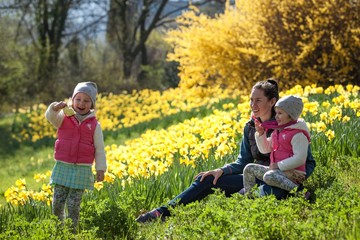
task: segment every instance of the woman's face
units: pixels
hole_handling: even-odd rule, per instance
[[[75,111],[81,115],[87,114],[90,110],[92,106],[92,102],[90,97],[87,94],[80,92],[78,93],[77,93],[73,99],[73,104],[72,104]]]
[[[276,98],[274,98],[270,100],[264,95],[264,91],[261,89],[253,89],[251,93],[250,100],[250,105],[254,117],[259,118],[263,121],[269,120],[271,117],[272,110],[272,106],[276,103]]]
[[[275,110],[276,113],[275,118],[278,124],[279,125],[283,125],[288,123],[294,120],[282,109],[278,107],[276,107]]]

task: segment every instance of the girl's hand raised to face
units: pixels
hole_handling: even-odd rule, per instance
[[[259,135],[259,136],[263,135],[265,131],[264,126],[263,128],[259,120],[254,117],[253,118],[253,119],[255,123],[255,128]]]

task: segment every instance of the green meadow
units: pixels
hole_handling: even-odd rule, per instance
[[[6,201],[5,192],[20,179],[26,179],[26,188],[40,190],[44,181],[37,182],[33,175],[51,170],[54,163],[52,155],[54,139],[32,143],[21,143],[11,138],[11,129],[13,128],[12,115],[4,116],[0,121],[1,134],[0,203],[0,239],[360,239],[360,180],[359,159],[360,147],[358,134],[360,126],[358,94],[347,94],[344,100],[338,100],[342,94],[334,92],[330,94],[316,93],[306,97],[312,103],[318,103],[315,109],[309,109],[303,117],[311,126],[311,146],[317,165],[313,174],[305,183],[305,188],[312,193],[310,200],[306,201],[301,193],[294,192],[287,200],[277,200],[272,196],[250,199],[237,193],[228,198],[219,190],[202,201],[171,209],[172,217],[167,218],[165,222],[157,221],[142,225],[135,222],[135,218],[141,213],[164,204],[189,186],[198,172],[216,168],[236,160],[238,153],[238,146],[232,152],[220,157],[216,154],[216,147],[210,151],[208,158],[196,161],[194,165],[183,165],[179,152],[174,154],[174,160],[168,170],[161,174],[134,178],[129,182],[117,177],[111,182],[105,182],[102,189],[86,192],[82,202],[79,228],[77,233],[73,235],[68,220],[63,226],[51,213],[51,208],[47,203],[30,199],[24,204],[17,205]],[[183,112],[159,118],[124,129],[110,132],[105,131],[105,145],[115,144],[121,146],[127,145],[129,140],[141,138],[147,130],[165,131],[190,119],[202,119],[213,116],[215,110],[228,112],[223,103],[237,105],[239,98],[222,100],[211,108],[199,107],[187,112]],[[240,130],[235,138],[236,143],[241,140],[242,133]],[[215,124],[224,125],[220,120]],[[183,129],[184,133],[190,129]]]

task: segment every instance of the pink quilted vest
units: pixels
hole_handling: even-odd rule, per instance
[[[95,156],[95,150],[93,138],[96,126],[97,126],[97,121],[95,117],[88,118],[79,124],[78,120],[74,116],[70,117],[65,117],[60,127],[57,132],[58,138],[55,143],[55,151],[54,155],[56,160],[77,164],[79,163],[84,164],[92,164],[94,160]]]
[[[272,133],[272,144],[273,150],[270,155],[270,156],[271,163],[274,163],[279,162],[294,155],[292,148],[291,141],[294,135],[295,135],[300,132],[304,133],[310,143],[310,137],[308,132],[303,130],[297,129],[293,129],[285,128],[280,132],[276,130]],[[304,159],[304,164],[296,168],[296,170],[306,172],[305,167],[305,163],[306,159]]]

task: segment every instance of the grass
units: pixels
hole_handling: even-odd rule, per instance
[[[13,140],[11,136],[13,119],[12,119],[11,115],[8,115],[0,119],[0,133],[1,131],[0,138],[0,155],[3,156],[14,154],[16,151],[20,146],[20,144],[14,140]]]
[[[134,179],[131,184],[127,183],[125,187],[119,178],[112,184],[106,183],[101,191],[86,192],[81,207],[80,233],[74,238],[83,239],[192,239],[315,239],[360,239],[360,183],[358,166],[360,162],[360,146],[356,131],[360,126],[359,118],[352,112],[350,123],[338,121],[330,126],[337,136],[331,141],[322,132],[312,134],[312,150],[317,163],[314,173],[306,182],[305,187],[312,191],[312,198],[310,202],[304,200],[301,193],[297,194],[285,200],[277,200],[272,196],[250,199],[235,193],[231,198],[226,198],[222,192],[218,191],[201,201],[178,207],[170,210],[173,216],[164,222],[157,221],[144,225],[137,224],[134,220],[139,213],[164,204],[190,185],[197,172],[219,167],[236,159],[237,152],[217,160],[212,154],[208,159],[194,167],[180,165],[178,156],[168,172],[156,177]],[[35,238],[39,239],[60,238],[73,239],[66,229],[59,231],[58,223],[52,217],[48,206],[33,203],[20,207],[0,208],[0,238]],[[41,183],[30,182],[34,173],[45,172],[53,167],[52,155],[53,147],[48,145],[30,147],[13,145],[1,160],[4,166],[0,169],[1,189],[5,189],[21,177],[26,178],[28,184],[34,186]],[[137,137],[148,128],[160,129],[193,116],[198,116],[198,112],[182,114],[168,118],[151,121],[135,127],[106,135],[105,144],[120,144],[131,138]],[[9,129],[9,119],[0,120],[0,128]],[[308,116],[307,121],[316,122],[318,117]],[[40,233],[38,226],[42,226]]]
[[[0,204],[5,205],[5,201],[4,194],[7,189],[14,184],[17,179],[22,178],[26,179],[27,183],[35,189],[41,188],[43,182],[36,182],[33,177],[37,173],[44,173],[49,170],[51,170],[54,163],[54,161],[52,157],[53,151],[51,148],[38,149],[34,149],[30,147],[21,147],[16,154],[6,155],[2,155],[1,163],[3,167],[0,168],[0,177],[1,181],[0,188]]]

